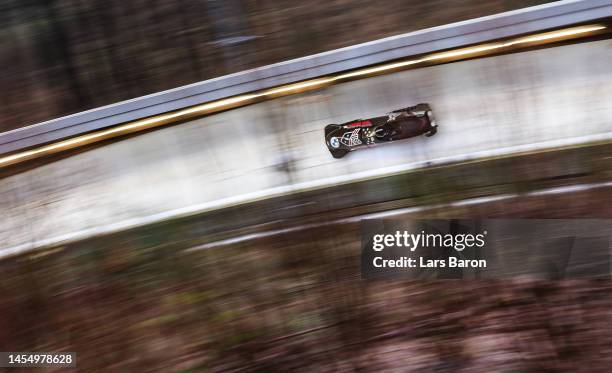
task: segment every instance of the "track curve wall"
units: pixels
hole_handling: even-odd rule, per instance
[[[443,163],[454,162],[612,139],[612,41],[605,40],[422,68],[352,82],[316,91],[265,102],[158,130],[92,150],[0,180],[0,203],[2,214],[0,229],[0,251],[15,253],[167,219],[295,192],[388,175]],[[431,138],[418,138],[352,153],[339,161],[331,157],[323,142],[323,128],[326,124],[373,116],[421,102],[431,103],[440,126],[438,134]]]

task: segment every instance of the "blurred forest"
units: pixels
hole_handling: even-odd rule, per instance
[[[494,0],[485,2],[474,0],[386,0],[383,7],[378,0],[152,0],[5,0],[0,3],[0,89],[3,98],[0,107],[0,132],[6,131],[77,112],[243,70],[415,30],[548,2],[544,0]]]
[[[390,371],[395,372],[536,372],[569,371],[608,372],[612,361],[612,337],[608,330],[612,319],[612,282],[606,280],[537,281],[532,279],[453,281],[365,281],[360,279],[360,244],[359,223],[316,228],[199,251],[197,242],[184,239],[200,225],[171,222],[92,239],[1,261],[0,344],[14,351],[77,351],[77,367],[82,371],[270,372],[275,371],[316,372]],[[612,189],[583,191],[570,195],[545,195],[513,201],[496,201],[485,205],[435,209],[411,215],[415,218],[445,218],[460,216],[564,218],[571,217],[610,218]]]

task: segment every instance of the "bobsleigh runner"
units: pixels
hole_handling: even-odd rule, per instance
[[[411,138],[424,134],[428,137],[433,136],[438,130],[429,104],[422,103],[415,106],[393,111],[385,116],[350,121],[343,124],[330,124],[325,127],[325,140],[328,148],[334,158],[341,158],[351,151],[364,147]]]

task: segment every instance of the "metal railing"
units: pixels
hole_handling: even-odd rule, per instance
[[[125,123],[236,96],[341,72],[374,65],[387,61],[439,51],[463,47],[545,30],[553,29],[612,16],[612,0],[582,0],[578,1],[562,1],[422,30],[331,51],[220,77],[56,119],[0,134],[0,154],[12,153],[29,148],[116,126]]]

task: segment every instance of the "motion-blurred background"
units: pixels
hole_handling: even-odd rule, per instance
[[[76,1],[5,0],[0,5],[1,42],[0,67],[0,89],[4,92],[0,115],[0,130],[5,131],[81,111],[227,74],[402,33],[488,15],[547,2],[541,0],[495,1],[386,1],[383,7],[378,1],[297,1],[189,0],[139,1]]]
[[[606,34],[541,45],[374,76],[268,100],[101,143],[55,158],[49,157],[2,167],[0,188],[0,351],[76,351],[78,371],[395,371],[478,372],[501,371],[610,371],[612,284],[607,280],[477,280],[363,281],[360,276],[361,222],[367,217],[438,218],[612,218],[612,42]],[[541,1],[220,1],[170,0],[166,1],[4,0],[0,5],[0,140],[20,137],[18,128],[212,78],[400,34],[545,3]],[[323,142],[324,125],[375,116],[421,102],[431,103],[441,128],[436,136],[357,151],[340,160],[333,160]],[[610,1],[557,1],[547,5],[582,3],[590,12],[560,14],[565,26],[592,24],[608,26]],[[530,27],[527,8],[524,35],[551,30],[551,26]],[[489,34],[492,42],[506,26],[502,21]]]

